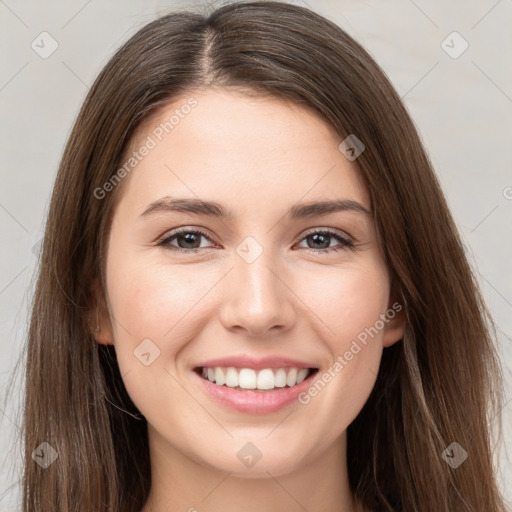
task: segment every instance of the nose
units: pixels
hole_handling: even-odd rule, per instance
[[[294,303],[297,299],[292,289],[286,282],[286,274],[281,263],[271,255],[271,251],[263,251],[261,255],[252,262],[236,255],[234,259],[234,267],[225,280],[224,297],[221,308],[221,321],[225,328],[234,332],[243,333],[248,336],[261,338],[281,334],[291,328],[295,321],[296,315]]]

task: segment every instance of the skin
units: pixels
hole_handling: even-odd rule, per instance
[[[199,103],[124,179],[107,245],[105,294],[98,294],[101,331],[96,334],[98,343],[114,344],[126,390],[148,423],[152,476],[152,490],[143,512],[186,511],[210,512],[267,511],[347,512],[356,510],[348,483],[346,459],[346,429],[364,405],[374,385],[383,349],[401,339],[405,325],[403,311],[388,322],[308,404],[295,403],[272,414],[254,415],[226,409],[212,401],[193,378],[192,369],[201,361],[230,355],[291,356],[326,371],[364,329],[374,325],[397,299],[390,296],[390,282],[371,216],[348,210],[291,221],[284,216],[295,203],[348,198],[371,210],[370,199],[354,162],[349,161],[338,148],[342,138],[313,111],[280,100],[246,96],[233,91],[208,90],[192,92],[159,109],[132,140],[132,148],[139,148],[156,127],[193,96]],[[233,220],[188,213],[166,211],[140,217],[150,203],[165,196],[198,198],[219,202],[234,212]],[[199,252],[186,252],[187,242],[180,236],[169,243],[176,251],[157,244],[177,227],[205,230],[210,236],[195,238]],[[161,354],[147,367],[133,355],[143,339],[151,339]],[[235,251],[247,236],[252,236],[264,252],[250,264]],[[247,442],[253,443],[263,456],[252,468],[243,466],[236,454]],[[354,243],[353,251],[332,236],[315,243],[306,230],[330,228]],[[341,249],[326,253],[325,247]]]

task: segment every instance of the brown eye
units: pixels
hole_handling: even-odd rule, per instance
[[[171,233],[158,243],[159,246],[163,246],[169,249],[174,250],[190,251],[197,252],[201,247],[201,237],[210,240],[206,233],[198,230],[182,229]],[[171,244],[175,239],[178,246]]]

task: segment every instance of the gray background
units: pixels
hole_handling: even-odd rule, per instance
[[[512,45],[512,0],[449,1],[391,0],[309,0],[305,5],[336,22],[368,49],[390,77],[416,123],[436,169],[490,309],[496,321],[507,386],[504,413],[504,442],[496,451],[500,485],[512,501],[512,463],[508,452],[512,447],[512,366],[512,226],[512,145],[510,141],[512,122],[512,66],[510,56]],[[1,39],[0,102],[2,115],[0,213],[0,232],[2,241],[0,285],[0,382],[2,393],[18,359],[26,331],[28,306],[34,285],[37,245],[41,238],[51,189],[64,145],[79,108],[93,80],[115,49],[140,27],[172,8],[206,5],[202,2],[124,0],[74,0],[70,1],[0,0]],[[18,377],[12,398],[0,401],[0,418],[2,469],[0,473],[0,511],[15,511],[19,492],[19,448],[13,443],[20,424],[21,381]],[[40,53],[51,49],[52,40],[41,32],[47,31],[59,47],[45,59],[31,47],[32,41]]]

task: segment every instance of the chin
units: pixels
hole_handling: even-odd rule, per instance
[[[244,456],[243,452],[239,455],[241,449],[236,450],[233,457],[231,454],[232,450],[228,448],[229,456],[219,460],[219,452],[211,454],[214,460],[205,460],[203,455],[203,463],[220,471],[231,473],[231,476],[239,478],[249,478],[257,479],[281,476],[291,473],[304,466],[304,455],[302,450],[293,449],[288,451],[283,451],[282,444],[272,447],[262,448],[260,458],[254,462],[250,461],[243,463]],[[270,451],[270,455],[265,453]],[[254,450],[255,457],[257,452]]]

